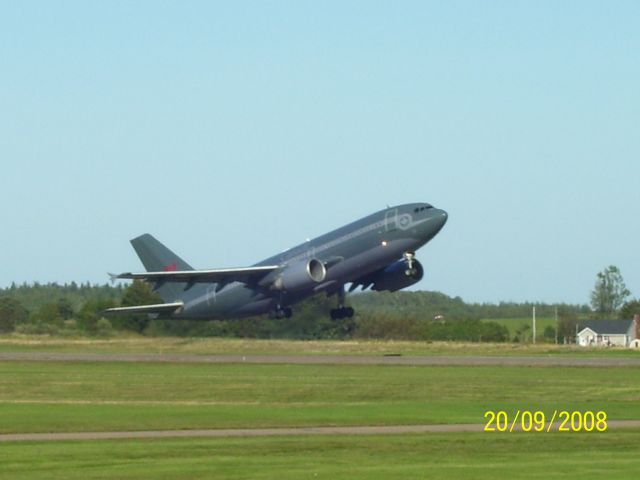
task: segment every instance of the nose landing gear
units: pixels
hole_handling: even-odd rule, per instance
[[[415,252],[412,252],[408,251],[403,254],[403,258],[404,258],[406,264],[405,275],[408,276],[412,276],[416,274],[417,270],[414,266]]]

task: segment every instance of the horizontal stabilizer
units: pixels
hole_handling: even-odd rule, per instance
[[[139,273],[123,273],[114,277],[118,279],[138,279],[153,282],[178,282],[193,283],[240,282],[247,283],[252,280],[258,280],[280,267],[276,265],[274,266],[261,266],[238,268],[231,268],[204,270],[168,271],[143,272]]]
[[[183,302],[174,302],[176,303],[156,304],[152,305],[134,306],[109,308],[103,312],[106,314],[132,314],[141,313],[152,314],[173,313],[183,307]]]

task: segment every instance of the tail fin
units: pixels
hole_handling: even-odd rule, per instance
[[[181,271],[194,270],[191,266],[155,238],[149,234],[144,234],[131,240],[131,243],[142,263],[147,271]],[[181,297],[181,294],[184,290],[184,284],[168,283],[155,288],[165,302],[172,302]]]

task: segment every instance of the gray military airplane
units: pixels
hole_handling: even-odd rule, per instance
[[[276,318],[289,318],[292,314],[291,305],[320,292],[337,296],[337,308],[331,310],[331,318],[338,319],[354,316],[353,308],[345,306],[345,285],[350,284],[349,293],[360,286],[362,290],[395,291],[417,283],[424,275],[423,267],[415,258],[415,251],[424,245],[439,232],[447,221],[447,213],[426,203],[412,203],[385,209],[292,248],[249,267],[200,270],[196,270],[148,233],[133,239],[131,243],[147,272],[112,275],[112,279],[138,279],[151,282],[165,303],[153,305],[123,307],[107,309],[106,313],[143,313],[171,319],[207,319],[239,317],[267,313]]]

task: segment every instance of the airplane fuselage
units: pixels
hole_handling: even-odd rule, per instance
[[[396,262],[408,252],[412,253],[432,239],[441,230],[447,219],[447,213],[422,202],[387,208],[259,262],[254,266],[275,265],[287,266],[316,258],[326,266],[326,274],[321,282],[297,291],[275,290],[260,284],[233,282],[222,286],[216,283],[200,283],[196,285],[176,284],[183,306],[180,310],[170,314],[167,318],[186,319],[204,319],[238,317],[266,313],[282,307],[294,304],[319,292],[334,293],[342,290],[345,284],[355,282]]]

